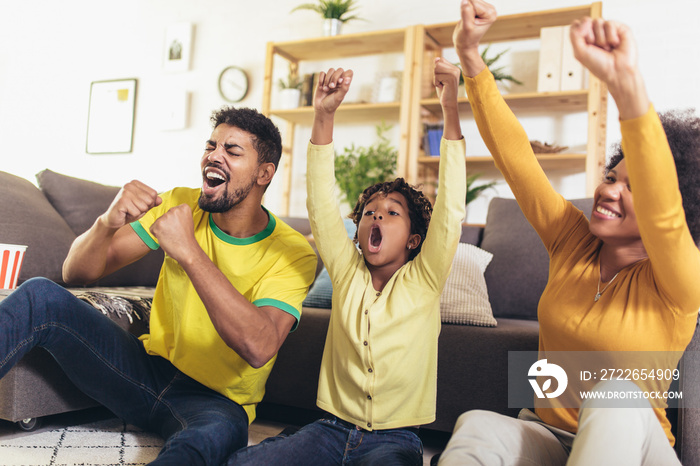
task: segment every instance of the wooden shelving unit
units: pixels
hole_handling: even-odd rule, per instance
[[[390,103],[348,103],[341,105],[336,114],[336,122],[341,123],[365,122],[369,124],[383,120],[398,123],[400,127],[397,165],[398,175],[407,178],[409,182],[429,184],[435,180],[440,157],[425,157],[420,148],[425,114],[441,117],[439,102],[436,98],[423,98],[423,92],[426,69],[432,67],[432,58],[442,54],[444,49],[452,47],[452,35],[456,22],[425,26],[417,25],[404,28],[285,42],[271,42],[267,44],[262,110],[265,115],[278,117],[285,121],[283,167],[283,206],[279,215],[288,215],[292,180],[293,152],[295,127],[300,124],[311,125],[314,110],[310,107],[285,110],[272,108],[271,103],[275,57],[281,57],[287,61],[292,74],[298,73],[299,63],[401,52],[404,58],[401,93],[398,101]],[[580,168],[586,172],[586,193],[592,195],[605,160],[605,131],[607,104],[607,89],[594,76],[589,76],[587,90],[541,93],[532,92],[507,94],[504,98],[517,115],[539,112],[586,112],[588,116],[587,141],[586,153],[577,154],[544,154],[537,157],[546,171],[567,168]],[[503,16],[496,21],[483,39],[484,43],[514,41],[539,38],[541,28],[566,25],[583,16],[602,17],[602,6],[599,1],[588,5]],[[478,157],[467,157],[468,170],[493,169],[492,157],[486,155]],[[460,98],[460,114],[467,115],[471,111],[467,98]]]
[[[284,174],[283,205],[279,215],[288,215],[292,181],[292,168],[295,154],[290,153],[294,143],[295,126],[299,124],[311,124],[313,119],[313,107],[305,107],[289,110],[276,109],[271,107],[272,86],[275,56],[283,57],[289,64],[289,69],[292,74],[298,73],[299,63],[303,61],[317,61],[342,58],[393,53],[403,53],[405,66],[402,77],[403,84],[399,101],[389,103],[343,103],[336,113],[336,123],[392,121],[400,125],[399,156],[397,167],[399,173],[407,172],[407,157],[408,153],[412,72],[411,64],[416,54],[415,26],[405,28],[309,39],[300,41],[268,43],[267,47],[262,110],[265,115],[278,117],[286,121],[283,144],[285,148],[282,161]]]
[[[587,89],[574,91],[539,93],[535,92],[505,94],[504,98],[516,115],[525,115],[537,112],[586,112],[588,116],[587,141],[586,153],[581,154],[540,154],[538,159],[545,170],[554,170],[575,168],[586,172],[586,194],[592,196],[605,161],[605,133],[607,106],[607,89],[595,76],[589,75]],[[441,112],[438,99],[421,97],[425,86],[421,79],[431,74],[426,72],[426,67],[431,67],[434,57],[442,55],[443,50],[452,47],[452,35],[457,22],[451,22],[427,26],[418,26],[412,97],[411,130],[415,136],[410,140],[407,178],[414,183],[432,184],[436,178],[439,157],[425,157],[420,147],[423,123],[426,114],[441,119]],[[568,25],[574,20],[586,16],[597,18],[602,16],[602,5],[600,1],[588,5],[503,16],[498,18],[483,38],[482,43],[508,42],[539,38],[541,28]],[[481,157],[467,157],[467,167],[469,171],[482,171],[494,168],[493,160],[488,154]],[[463,116],[471,112],[467,98],[459,98],[460,112]]]

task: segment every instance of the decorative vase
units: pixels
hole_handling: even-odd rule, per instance
[[[301,94],[301,90],[294,88],[287,88],[280,90],[280,109],[293,109],[299,107]]]
[[[335,36],[340,34],[342,23],[339,19],[332,18],[325,19],[323,24],[324,36]]]
[[[467,98],[467,94],[466,89],[464,84],[460,84],[458,87],[458,98]]]
[[[398,85],[399,81],[397,77],[393,76],[387,76],[382,78],[379,83],[379,88],[377,94],[377,102],[383,103],[384,102],[394,102],[398,100]]]

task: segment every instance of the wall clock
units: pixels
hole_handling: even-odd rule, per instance
[[[222,71],[219,77],[218,86],[221,96],[228,101],[233,102],[239,102],[247,95],[249,82],[248,75],[242,68],[235,66],[229,66]]]

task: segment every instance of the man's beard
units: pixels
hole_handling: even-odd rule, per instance
[[[230,193],[229,192],[227,187],[222,195],[215,199],[207,196],[206,197],[202,191],[198,200],[198,204],[201,209],[207,212],[214,213],[221,213],[226,212],[233,208],[245,200],[256,183],[255,177],[249,184]]]

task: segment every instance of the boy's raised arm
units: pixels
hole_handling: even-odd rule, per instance
[[[353,74],[353,70],[336,69],[332,68],[325,72],[321,72],[318,84],[314,94],[314,119],[311,138],[311,143],[315,145],[325,145],[333,142],[333,125],[335,112],[343,100],[349,89]]]
[[[443,113],[444,126],[443,131],[443,137],[448,140],[458,140],[462,138],[461,128],[458,111],[457,92],[461,70],[443,57],[440,57],[435,59],[434,76],[434,82],[438,95]]]
[[[352,80],[353,72],[349,70],[331,68],[326,72],[320,72],[318,85],[315,90],[313,103],[315,111],[311,137],[307,155],[307,208],[312,231],[320,255],[329,273],[333,272],[337,263],[345,264],[339,259],[352,257],[356,247],[347,237],[340,210],[335,194],[333,131],[335,113],[348,92]]]

